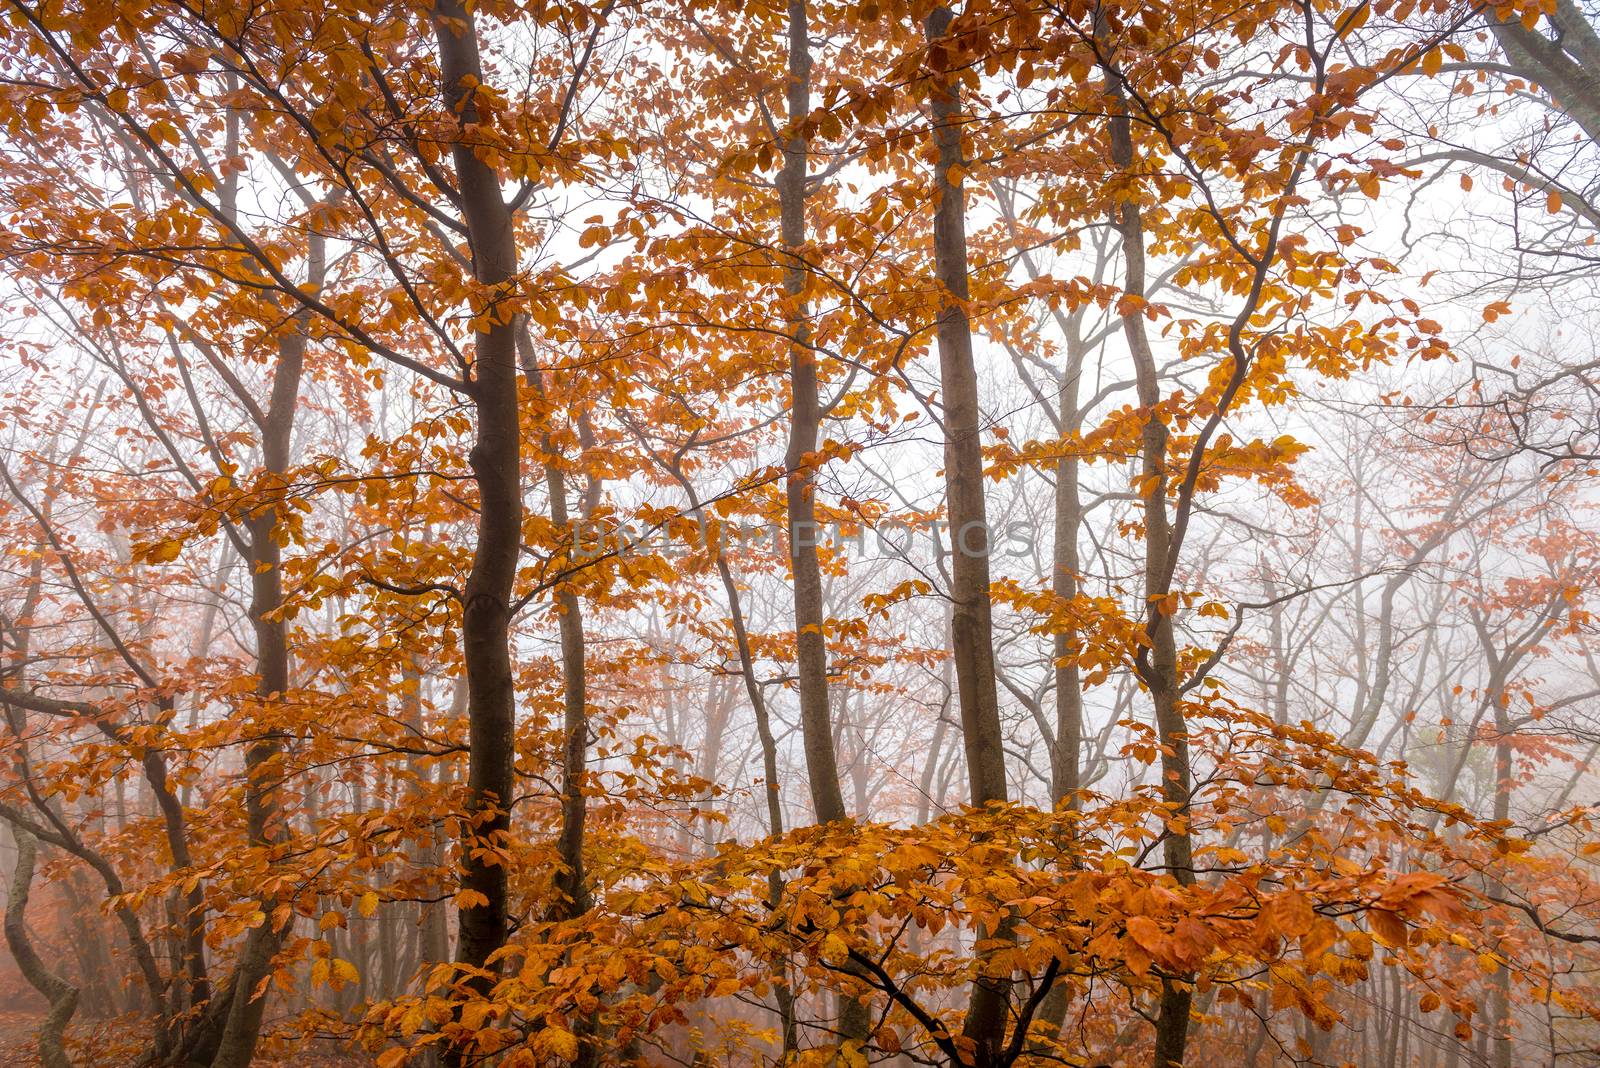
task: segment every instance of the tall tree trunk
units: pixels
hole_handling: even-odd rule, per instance
[[[821,415],[815,350],[811,343],[806,298],[808,272],[803,250],[808,238],[806,210],[809,143],[799,125],[810,113],[811,60],[808,0],[789,0],[787,30],[786,130],[782,145],[784,162],[777,183],[780,206],[780,236],[787,259],[783,277],[790,371],[791,415],[786,461],[786,500],[790,554],[794,587],[794,615],[801,732],[813,809],[818,823],[836,822],[848,817],[840,782],[827,675],[826,615],[818,554],[819,531],[815,511],[815,452],[818,446]],[[841,1041],[862,1043],[871,1035],[871,1009],[847,993],[840,994],[837,1027]]]
[[[1077,809],[1081,801],[1076,795],[1081,785],[1083,722],[1083,694],[1078,662],[1072,655],[1070,635],[1058,627],[1053,637],[1057,720],[1055,744],[1051,764],[1053,801],[1058,804],[1065,798],[1069,808]],[[1052,559],[1052,591],[1062,603],[1072,602],[1078,595],[1081,564],[1078,540],[1084,514],[1080,496],[1080,461],[1076,455],[1063,455],[1057,462],[1054,506],[1054,541]],[[1068,337],[1068,365],[1064,368],[1058,396],[1060,439],[1081,426],[1081,414],[1078,410],[1079,387],[1085,355],[1083,343],[1076,337]]]
[[[934,241],[935,269],[942,291],[937,336],[944,417],[947,506],[952,542],[952,648],[973,804],[1008,800],[994,664],[990,593],[989,540],[983,482],[981,422],[970,322],[965,303],[970,299],[963,189],[959,173],[964,166],[959,90],[954,80],[937,76],[931,98],[934,143],[936,147]],[[931,43],[942,39],[953,17],[950,9],[941,7],[928,16],[927,35]]]
[[[1060,373],[1052,420],[1063,453],[1055,464],[1052,561],[1052,594],[1064,605],[1078,597],[1081,566],[1079,539],[1084,519],[1080,482],[1081,460],[1066,444],[1072,436],[1081,432],[1084,414],[1080,407],[1080,390],[1084,365],[1093,345],[1084,337],[1084,308],[1067,311],[1052,308],[1050,313],[1066,347],[1066,361]],[[1082,758],[1084,705],[1080,670],[1072,649],[1072,633],[1057,625],[1052,636],[1056,722],[1050,750],[1052,803],[1058,804],[1066,797],[1068,807],[1076,809],[1081,801],[1075,796],[1083,780]],[[1023,234],[1016,214],[1014,193],[1001,183],[994,183],[997,205],[1010,233],[1019,260],[1032,281],[1040,281],[1046,276],[1033,257],[1031,240]],[[1097,255],[1094,276],[1098,281],[1104,273],[1105,258]],[[1007,343],[1021,374],[1026,375],[1019,352]],[[1043,406],[1047,398],[1029,382],[1030,390]]]
[[[280,614],[284,601],[278,528],[282,515],[279,506],[268,507],[247,522],[252,595],[250,617],[256,640],[258,720],[268,723],[267,707],[283,700],[291,684],[287,626]],[[228,1014],[211,1068],[244,1068],[252,1062],[266,1003],[265,979],[288,927],[279,928],[272,916],[277,903],[267,899],[260,909],[268,918],[248,932],[236,968]],[[261,428],[263,469],[273,476],[286,477],[290,465],[293,429],[307,344],[308,311],[296,316],[296,330],[281,339],[269,401]],[[269,849],[281,838],[277,795],[284,738],[279,730],[263,726],[261,735],[250,742],[245,753],[247,838],[252,848]],[[325,256],[323,238],[313,234],[308,241],[308,282],[315,289],[323,282]]]
[[[460,124],[450,148],[469,237],[474,279],[489,291],[484,298],[489,306],[473,308],[477,321],[469,395],[475,407],[477,438],[468,458],[479,490],[479,518],[472,563],[463,594],[462,643],[468,690],[468,811],[461,846],[461,888],[471,896],[458,907],[458,962],[474,968],[493,970],[488,957],[505,944],[508,932],[508,871],[494,854],[510,833],[514,775],[515,686],[510,653],[511,602],[520,546],[523,505],[520,480],[521,452],[514,314],[509,307],[495,307],[516,274],[516,249],[513,222],[495,171],[478,156],[466,131],[479,122],[474,89],[482,75],[474,15],[458,0],[437,0],[433,15],[444,101]],[[464,1050],[451,1053],[456,1064],[466,1060]],[[473,985],[486,991],[488,983],[478,979]]]
[[[720,544],[714,549],[716,566],[728,600],[742,678],[755,715],[763,766],[765,799],[770,833],[774,836],[782,835],[785,829],[778,775],[776,744],[764,695],[754,669],[754,661],[736,584]],[[795,1001],[786,972],[775,981],[775,994],[782,1030],[782,1049],[786,1058],[797,1048]],[[783,886],[781,872],[775,868],[768,872],[768,892],[770,905],[775,908],[781,902]],[[703,513],[697,502],[694,508],[704,524]]]
[[[1075,811],[1081,806],[1083,721],[1084,705],[1080,670],[1072,649],[1071,635],[1058,626],[1052,638],[1057,716],[1054,743],[1051,754],[1052,802]],[[1052,560],[1052,592],[1062,604],[1078,597],[1081,562],[1078,540],[1084,517],[1080,493],[1080,459],[1075,455],[1064,455],[1057,461],[1054,494],[1054,538]],[[1065,441],[1068,434],[1081,428],[1082,415],[1078,406],[1079,384],[1087,349],[1076,332],[1076,312],[1071,323],[1074,332],[1067,335],[1068,356],[1057,398],[1059,439]],[[1035,1016],[1051,1041],[1058,1038],[1069,1006],[1070,988],[1060,982],[1047,993]]]
[[[818,443],[820,412],[815,352],[811,345],[805,294],[808,273],[802,252],[807,239],[806,188],[809,144],[797,125],[810,113],[811,60],[806,0],[790,0],[788,7],[788,68],[786,99],[789,128],[782,141],[784,163],[777,181],[781,220],[781,238],[786,258],[783,283],[789,340],[791,413],[787,455],[786,503],[794,592],[794,612],[801,729],[811,796],[818,823],[846,819],[847,813],[840,785],[829,704],[825,620],[818,553],[813,458]]]
[[[582,605],[568,584],[560,584],[556,591],[563,687],[563,736],[560,817],[556,848],[562,865],[554,880],[557,895],[549,914],[555,920],[574,920],[588,911],[592,903],[584,862],[587,807],[585,785],[589,739],[586,658]],[[551,434],[543,430],[540,435],[551,523],[556,531],[573,530],[576,546],[577,534],[570,518],[565,474]],[[525,320],[518,322],[517,337],[525,379],[537,398],[546,398],[545,383]],[[580,1025],[581,1051],[575,1065],[579,1068],[596,1063],[598,1053],[591,1024]],[[586,521],[598,501],[598,483],[592,482],[580,511],[580,520]],[[580,441],[588,436],[580,414]]]
[[[557,845],[563,868],[555,880],[559,898],[551,910],[554,918],[572,919],[589,910],[590,899],[583,859],[587,806],[583,787],[586,774],[589,731],[583,607],[569,585],[560,584],[555,595],[561,653],[563,689],[563,735],[561,817]],[[578,537],[570,516],[566,478],[553,438],[546,430],[539,435],[552,525],[556,531],[574,531],[574,546]],[[517,343],[524,378],[534,395],[542,401],[547,397],[544,379],[526,320],[518,320]],[[592,483],[586,503],[580,510],[579,521],[586,521],[594,506],[598,490]]]
[[[946,497],[952,544],[951,599],[952,650],[972,805],[1007,801],[1008,797],[992,638],[988,529],[984,491],[979,400],[970,322],[966,306],[970,296],[964,212],[962,118],[958,83],[939,67],[934,67],[930,98],[933,143],[936,150],[934,236],[935,272],[942,291],[937,336],[944,421]],[[989,1065],[1000,1058],[1007,1024],[1010,983],[1008,976],[988,976],[975,980],[962,1032],[975,1045],[974,1064]],[[930,14],[925,27],[931,66],[943,54],[939,46],[954,19],[950,8],[939,7]],[[1003,929],[979,937],[1006,938],[1010,932]]]
[[[1139,650],[1138,675],[1150,692],[1162,747],[1162,790],[1169,816],[1162,855],[1169,874],[1182,886],[1194,882],[1191,837],[1185,824],[1192,786],[1186,722],[1180,704],[1180,682],[1173,617],[1166,603],[1172,572],[1173,533],[1167,505],[1167,459],[1169,432],[1160,414],[1161,393],[1155,359],[1145,329],[1143,313],[1146,273],[1142,211],[1136,201],[1125,202],[1115,210],[1125,258],[1124,293],[1139,300],[1122,317],[1124,332],[1135,367],[1136,390],[1145,421],[1142,434],[1139,485],[1145,520],[1145,588],[1147,648]],[[1163,980],[1156,1026],[1154,1068],[1174,1068],[1184,1061],[1193,991],[1184,980]],[[1133,163],[1130,123],[1119,95],[1110,122],[1111,155],[1114,165],[1126,171]]]

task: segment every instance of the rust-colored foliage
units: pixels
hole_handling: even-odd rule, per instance
[[[676,3],[8,0],[0,26],[0,249],[8,338],[0,382],[0,816],[13,838],[3,991],[38,1004],[10,1044],[47,1064],[714,1065],[1551,1065],[1600,1041],[1593,778],[1596,733],[1594,361],[1569,354],[1600,211],[1588,201],[1595,165],[1600,36],[1571,0],[1472,5],[1443,0]],[[1537,278],[1476,279],[1504,249],[1556,265]],[[1461,199],[1515,231],[1506,243],[1451,215]]]

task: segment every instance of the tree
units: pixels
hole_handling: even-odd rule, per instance
[[[0,384],[0,815],[17,843],[0,988],[42,993],[37,1051],[52,1063],[236,1065],[337,1054],[373,1064],[927,1064],[974,1068],[1067,1064],[1552,1063],[1595,1045],[1597,880],[1586,762],[1598,745],[1586,361],[1566,340],[1589,333],[1588,18],[1579,8],[1418,3],[729,4],[99,5],[14,2],[0,35],[1,297],[15,336]]]

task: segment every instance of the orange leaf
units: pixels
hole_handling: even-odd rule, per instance
[[[1375,908],[1368,912],[1369,923],[1375,936],[1384,944],[1392,948],[1397,948],[1405,944],[1407,936],[1407,926],[1397,913],[1387,909]]]

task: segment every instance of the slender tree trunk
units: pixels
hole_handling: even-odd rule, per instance
[[[1053,637],[1052,650],[1055,661],[1055,684],[1057,716],[1055,746],[1052,756],[1052,800],[1059,804],[1065,797],[1068,807],[1076,809],[1080,803],[1077,793],[1081,785],[1083,722],[1083,693],[1078,663],[1072,654],[1071,636],[1058,628]],[[1079,484],[1080,462],[1076,455],[1063,455],[1056,463],[1052,591],[1061,602],[1071,602],[1078,596],[1081,565],[1078,541],[1083,515]],[[1064,370],[1057,400],[1062,437],[1079,426],[1078,393],[1084,355],[1075,339],[1069,339],[1069,362]]]
[[[560,898],[553,906],[553,917],[572,919],[585,913],[591,905],[583,858],[587,805],[583,788],[586,775],[589,732],[585,643],[582,605],[568,585],[561,583],[556,592],[563,684],[563,738],[561,818],[557,844],[563,867],[555,882]],[[543,431],[540,436],[551,522],[557,531],[572,530],[565,473],[551,435]],[[546,395],[544,380],[526,321],[518,321],[517,340],[525,382],[542,401]],[[580,519],[587,520],[597,490],[591,489],[589,505],[581,510]]]
[[[990,590],[989,546],[981,446],[981,418],[970,322],[966,304],[970,296],[962,173],[966,163],[962,143],[962,108],[957,81],[936,67],[929,97],[935,155],[934,267],[942,291],[937,336],[944,421],[946,495],[952,545],[951,598],[952,647],[971,801],[976,807],[1008,799],[993,650]],[[962,1035],[974,1044],[974,1064],[989,1065],[1000,1059],[1008,1018],[1010,977],[989,975],[974,981]],[[933,63],[954,16],[949,8],[939,7],[929,15],[925,29]],[[1006,924],[999,931],[979,934],[979,938],[1009,938]]]
[[[278,527],[283,515],[275,505],[248,520],[247,527],[252,596],[250,616],[256,640],[258,721],[268,723],[267,707],[283,700],[290,687],[290,658],[285,621],[280,616],[284,601]],[[264,983],[288,927],[279,928],[273,916],[277,901],[264,900],[261,910],[268,918],[248,932],[238,960],[226,1021],[211,1068],[244,1068],[252,1062],[267,999]],[[297,330],[280,340],[278,358],[262,429],[262,460],[266,473],[285,478],[291,462],[292,436],[307,343],[307,312],[297,316]],[[245,754],[247,838],[253,848],[270,849],[282,836],[277,798],[284,738],[278,729],[263,727],[261,735],[248,744]],[[319,288],[324,275],[324,241],[314,234],[308,242],[308,281]]]
[[[1055,464],[1052,564],[1052,592],[1061,603],[1070,603],[1078,596],[1081,565],[1079,539],[1084,519],[1080,482],[1081,460],[1066,444],[1082,430],[1083,415],[1078,402],[1084,365],[1092,345],[1083,337],[1084,309],[1050,310],[1064,342],[1067,356],[1057,386],[1053,424],[1064,451]],[[1068,808],[1077,809],[1081,800],[1075,796],[1082,783],[1083,699],[1080,668],[1073,654],[1072,634],[1058,625],[1052,637],[1056,722],[1050,751],[1052,803],[1058,804],[1066,797]],[[1016,252],[1030,279],[1040,281],[1045,275],[1033,259],[1030,242],[1021,232],[1012,193],[997,182],[994,187],[999,210],[1011,233]],[[1104,274],[1105,258],[1097,255],[1094,277],[1099,280]],[[1043,394],[1029,386],[1042,405],[1045,401]]]
[[[935,780],[940,763],[949,722],[946,718],[948,703],[948,696],[942,706],[929,743],[918,785],[917,809],[915,823],[920,826],[930,821],[935,801],[933,795]],[[947,674],[949,661],[945,660]]]
[[[787,259],[783,279],[789,345],[791,408],[790,431],[786,457],[786,500],[793,592],[800,722],[810,792],[817,822],[831,823],[848,817],[840,782],[827,675],[826,617],[818,553],[820,536],[815,511],[815,452],[818,446],[821,415],[815,350],[811,344],[806,293],[808,274],[803,251],[808,238],[806,210],[809,142],[797,125],[810,113],[811,57],[807,0],[788,0],[786,114],[789,125],[782,143],[784,163],[777,184],[780,206],[781,239]],[[871,1031],[871,1008],[844,992],[839,999],[837,1028],[841,1042],[865,1042]]]
[[[762,757],[766,806],[770,833],[774,836],[783,835],[784,829],[775,740],[765,699],[757,678],[737,586],[719,544],[715,550],[715,563],[728,600],[742,678],[754,712]],[[797,1041],[794,997],[786,974],[777,977],[775,992],[782,1028],[782,1048],[786,1057],[795,1050]],[[769,903],[775,908],[781,900],[783,887],[781,873],[775,868],[768,873]]]
[[[807,271],[802,252],[807,239],[806,188],[809,143],[795,126],[783,139],[784,164],[777,181],[781,220],[781,237],[786,258],[783,283],[789,341],[791,414],[787,456],[786,503],[794,592],[794,610],[801,728],[811,796],[818,823],[846,819],[847,813],[840,785],[829,704],[825,620],[817,544],[813,458],[818,443],[820,411],[815,353],[811,345],[805,295]],[[790,0],[788,7],[788,76],[786,84],[787,118],[792,127],[809,114],[811,65],[806,0]]]
[[[707,782],[720,782],[719,769],[723,759],[726,733],[737,703],[737,687],[727,678],[717,678],[712,681],[704,706],[704,729],[696,762],[695,775]],[[702,845],[706,857],[715,855],[720,825],[713,821],[707,821],[702,832]]]
[[[521,451],[514,315],[510,307],[497,307],[515,275],[517,259],[512,215],[504,201],[496,172],[478,156],[467,131],[479,121],[474,88],[482,79],[475,18],[459,0],[437,0],[433,15],[444,101],[461,123],[450,148],[468,232],[475,281],[489,291],[473,311],[478,317],[469,394],[475,409],[477,438],[468,458],[479,490],[479,519],[472,563],[463,594],[462,643],[468,690],[468,809],[461,847],[461,889],[467,896],[458,907],[458,962],[493,972],[489,957],[505,944],[508,932],[508,870],[493,852],[502,849],[510,832],[514,776],[515,685],[510,652],[511,602],[520,547],[523,506],[520,477]],[[466,1051],[454,1050],[453,1063],[464,1063]],[[472,984],[482,992],[488,984],[479,979]]]
[[[783,835],[784,828],[775,739],[766,702],[754,669],[754,662],[737,587],[720,546],[716,548],[715,562],[728,600],[743,681],[754,712],[763,765],[765,799],[770,833],[774,836]],[[782,1048],[786,1058],[797,1048],[795,1001],[784,966],[784,975],[776,976],[775,993],[782,1029]],[[783,886],[781,873],[775,868],[768,873],[768,899],[772,907],[776,908],[782,898]]]
[[[557,594],[564,683],[564,743],[562,769],[561,823],[558,839],[558,852],[564,868],[556,883],[561,899],[554,908],[561,918],[574,918],[588,911],[591,901],[583,859],[587,806],[584,788],[586,775],[589,728],[586,697],[585,646],[581,608],[575,595],[568,589]],[[559,530],[564,527],[565,504],[558,508],[552,503],[552,517]]]
[[[1162,747],[1162,789],[1169,815],[1163,845],[1163,858],[1169,874],[1182,886],[1194,882],[1191,837],[1185,824],[1192,786],[1186,722],[1180,704],[1179,671],[1172,613],[1166,602],[1170,584],[1173,533],[1167,505],[1167,458],[1169,433],[1158,408],[1162,399],[1155,359],[1144,325],[1143,307],[1146,275],[1142,210],[1132,200],[1116,208],[1116,222],[1122,239],[1125,265],[1124,292],[1138,301],[1121,318],[1135,368],[1136,390],[1144,416],[1139,484],[1145,519],[1145,592],[1147,650],[1141,650],[1138,662],[1139,676],[1150,692]],[[1185,981],[1164,979],[1159,1004],[1153,1064],[1157,1068],[1174,1068],[1184,1061],[1193,991]],[[1112,161],[1121,169],[1131,168],[1133,161],[1130,121],[1120,106],[1110,119]]]
[[[587,700],[586,652],[582,606],[569,584],[558,584],[555,595],[561,654],[563,691],[563,735],[560,824],[556,843],[562,866],[555,879],[556,899],[549,910],[552,920],[572,920],[589,911],[592,901],[585,869],[587,802],[585,788],[590,728]],[[559,531],[572,531],[575,546],[578,534],[570,517],[566,476],[554,440],[546,430],[539,437],[552,526]],[[531,333],[524,318],[516,323],[516,337],[524,378],[534,395],[542,401],[548,396]],[[576,1068],[595,1064],[599,1051],[590,1021],[579,1026],[581,1045]],[[580,521],[587,521],[599,501],[599,481],[591,480],[579,510]],[[577,414],[580,443],[592,444],[585,415]]]
[[[1084,705],[1080,670],[1072,648],[1072,636],[1058,626],[1052,637],[1056,702],[1056,729],[1051,755],[1052,803],[1075,811],[1081,806],[1082,756]],[[1052,592],[1062,604],[1078,598],[1081,563],[1078,540],[1083,518],[1080,490],[1080,461],[1076,455],[1064,455],[1057,461],[1054,494],[1054,538],[1052,560]],[[1081,415],[1078,406],[1079,384],[1086,352],[1079,337],[1068,335],[1068,359],[1057,395],[1059,439],[1065,441],[1068,434],[1081,428]],[[1070,989],[1060,982],[1045,997],[1035,1016],[1051,1040],[1058,1037],[1069,1006]]]
[[[938,76],[932,94],[931,109],[936,150],[934,244],[936,275],[943,291],[937,331],[945,437],[945,473],[952,546],[952,648],[973,804],[1007,800],[1007,789],[994,664],[990,594],[989,545],[981,447],[981,419],[970,322],[965,305],[970,296],[963,191],[959,173],[964,166],[959,89],[953,80]],[[931,43],[942,39],[953,17],[949,8],[938,8],[928,17],[927,34]]]
[[[772,730],[769,710],[757,674],[739,588],[727,559],[720,537],[714,534],[702,503],[693,485],[679,466],[669,468],[688,496],[691,509],[716,569],[726,597],[742,681],[754,715],[764,775],[763,791],[770,834],[775,837],[783,834],[785,829],[775,736]],[[787,973],[787,963],[783,962],[773,985],[780,1019],[783,1056],[788,1058],[797,1048],[796,1004]],[[783,890],[782,873],[775,868],[768,872],[768,900],[771,907],[776,908],[781,901]]]

